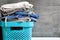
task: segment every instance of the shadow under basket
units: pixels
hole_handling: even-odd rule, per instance
[[[2,29],[1,25],[0,28],[0,40],[3,40]]]
[[[31,40],[32,34],[32,29],[34,25],[34,22],[8,22],[4,23],[6,22],[1,22],[2,29],[3,35],[3,40]]]

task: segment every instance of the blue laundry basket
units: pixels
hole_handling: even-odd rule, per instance
[[[34,26],[34,22],[8,22],[4,23],[6,22],[1,22],[1,24],[3,32],[3,40],[31,40],[32,34],[32,27]]]

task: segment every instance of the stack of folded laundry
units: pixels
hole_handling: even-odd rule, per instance
[[[26,2],[21,2],[9,4],[2,5],[0,8],[1,14],[1,16],[2,14],[1,19],[5,20],[3,19],[7,18],[9,22],[10,21],[13,20],[14,22],[14,20],[17,21],[17,20],[22,22],[29,21],[31,21],[36,22],[39,17],[40,16],[32,11],[29,10],[33,8],[33,5],[28,2],[24,1]],[[16,20],[15,20],[15,19],[16,19]]]

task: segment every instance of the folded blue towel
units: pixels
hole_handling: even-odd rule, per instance
[[[27,12],[29,13],[25,12],[15,12],[16,15],[19,15],[31,17],[38,19],[39,17],[39,15],[35,13],[31,13]]]

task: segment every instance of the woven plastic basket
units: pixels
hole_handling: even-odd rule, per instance
[[[31,40],[32,34],[32,27],[34,26],[34,22],[8,22],[4,23],[6,22],[1,22],[1,24],[3,32],[3,40]]]

